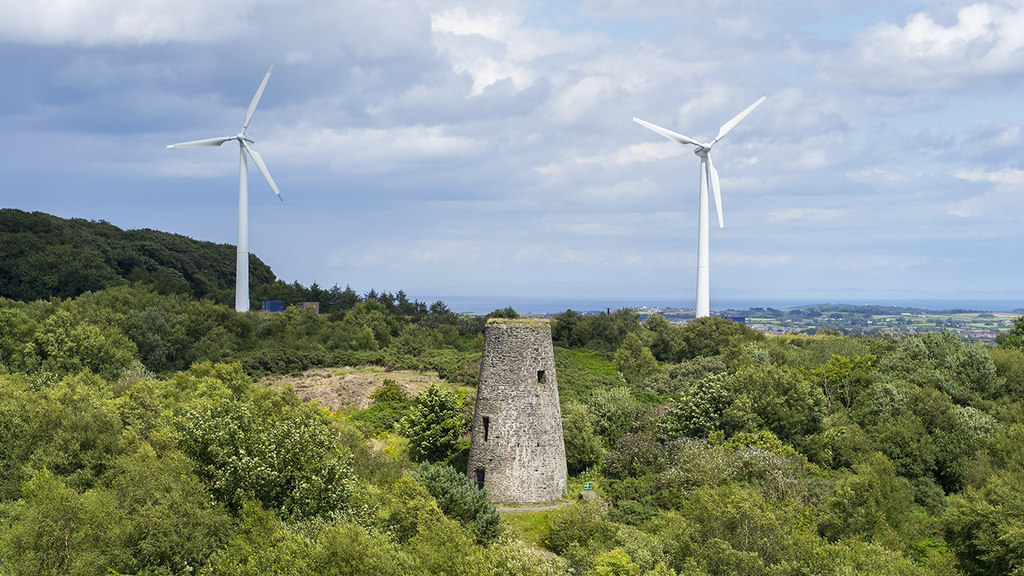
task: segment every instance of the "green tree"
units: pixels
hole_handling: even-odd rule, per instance
[[[832,354],[827,364],[814,370],[814,374],[820,383],[830,411],[841,406],[849,410],[857,396],[869,382],[869,373],[877,359],[876,355],[868,354],[853,356],[845,356]]]
[[[596,465],[600,462],[602,452],[601,439],[594,431],[593,418],[586,406],[577,402],[569,402],[562,405],[562,420],[567,469],[570,475],[576,475]]]
[[[196,464],[199,475],[207,481],[214,495],[233,513],[239,512],[245,500],[256,499],[266,508],[278,510],[287,517],[304,518],[323,515],[341,510],[350,496],[354,479],[350,463],[350,453],[344,446],[342,433],[324,410],[317,406],[299,401],[291,391],[278,392],[256,389],[245,398],[192,407],[178,423],[178,445]]]
[[[241,509],[239,526],[233,538],[210,558],[210,563],[199,573],[211,576],[261,576],[271,574],[282,576],[309,576],[313,574],[310,564],[315,551],[315,543],[308,538],[291,530],[271,511],[265,510],[255,502],[249,502]]]
[[[146,569],[161,568],[173,573],[181,573],[203,566],[211,554],[225,543],[231,532],[230,520],[224,509],[216,504],[208,491],[194,474],[191,463],[179,452],[171,450],[159,456],[148,444],[142,444],[136,452],[123,455],[113,462],[101,485],[112,495],[123,518],[115,531],[119,537],[118,547],[125,551],[126,558],[117,568],[122,571],[136,573]]]
[[[663,424],[666,434],[670,437],[687,436],[705,438],[714,431],[723,430],[725,413],[729,405],[729,397],[725,374],[715,374],[706,377],[695,383],[682,394],[678,404],[668,410]]]
[[[0,495],[10,497],[17,494],[18,486],[36,471],[46,469],[63,478],[71,487],[82,490],[92,487],[96,479],[103,473],[111,458],[117,454],[122,423],[111,401],[111,390],[106,381],[87,373],[43,385],[38,391],[32,389],[34,383],[22,377],[0,377],[0,389],[5,393],[0,398],[0,422],[6,430],[0,436],[7,436],[0,450],[0,480]]]
[[[1024,574],[1024,487],[1024,473],[1016,470],[995,472],[980,488],[970,488],[964,493],[952,496],[947,501],[947,507],[944,517],[947,538],[955,551],[960,564],[969,574],[990,576]]]
[[[76,575],[103,574],[106,568],[118,560],[112,542],[122,520],[109,494],[93,491],[81,494],[69,487],[48,470],[41,470],[24,484],[21,499],[9,505],[5,528],[0,534],[0,571],[6,575],[16,576],[69,574]]]
[[[1024,315],[1015,319],[1013,327],[1006,332],[1001,333],[997,336],[995,341],[998,346],[1009,348],[1016,348],[1024,350]]]
[[[400,422],[400,429],[410,440],[410,457],[417,461],[445,462],[460,449],[459,439],[465,428],[461,413],[462,401],[458,394],[452,390],[432,384],[413,398],[406,415]]]
[[[659,360],[664,361],[678,362],[703,356],[715,356],[720,354],[730,346],[737,346],[745,342],[763,340],[765,336],[740,323],[734,322],[729,319],[717,317],[704,317],[695,319],[680,327],[673,324],[658,324],[651,346],[652,351]]]
[[[500,516],[490,500],[486,491],[477,488],[466,475],[445,464],[430,464],[425,462],[410,475],[423,486],[436,501],[441,511],[450,518],[457,521],[474,535],[478,544],[487,544],[492,542],[498,537],[500,530]]]
[[[828,501],[820,525],[822,536],[834,541],[852,537],[874,542],[891,547],[899,541],[901,536],[912,535],[917,528],[914,521],[913,489],[907,480],[898,476],[894,464],[880,453],[875,453],[862,463],[853,465],[853,473],[842,476]]]
[[[614,360],[620,373],[627,383],[633,386],[640,385],[645,379],[658,372],[658,364],[649,348],[643,345],[639,338],[632,332],[626,335],[621,346],[617,350],[614,355]]]
[[[594,565],[594,570],[590,573],[594,576],[640,576],[640,568],[632,561],[627,553],[619,547],[599,554],[595,558]]]
[[[594,430],[604,439],[606,446],[612,447],[617,439],[628,431],[634,422],[634,414],[641,404],[635,399],[629,389],[623,386],[612,388],[597,388],[591,395],[587,403],[588,410],[593,416]]]

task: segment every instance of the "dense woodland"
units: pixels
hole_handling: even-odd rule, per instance
[[[723,318],[704,318],[682,325],[624,309],[595,317],[566,311],[551,320],[572,493],[565,507],[525,514],[500,513],[463,473],[485,319],[459,316],[440,303],[403,310],[371,293],[357,296],[350,306],[319,315],[291,307],[283,313],[242,313],[197,294],[162,294],[142,281],[120,282],[71,297],[0,299],[0,574],[342,574],[847,575],[1024,575],[1024,316],[992,346],[970,344],[945,331],[909,336],[852,337],[835,334],[768,337]],[[434,371],[446,382],[410,397],[392,381],[375,390],[370,408],[332,411],[261,381],[263,376],[341,365]],[[585,481],[593,482],[595,499],[572,502]],[[515,317],[509,308],[491,316]]]
[[[0,208],[0,297],[26,301],[54,298],[73,298],[90,291],[133,284],[149,286],[158,294],[177,294],[233,306],[234,299],[236,246],[195,240],[184,236],[146,229],[125,231],[106,222],[59,218],[48,214]],[[255,254],[249,254],[250,308],[259,309],[262,300],[281,300],[287,303],[318,302],[322,312],[341,312],[351,309],[361,297],[350,287],[324,289],[315,283],[309,287],[282,281]],[[421,314],[427,311],[423,302],[409,301],[402,291],[392,294],[372,290],[366,295],[400,314]]]

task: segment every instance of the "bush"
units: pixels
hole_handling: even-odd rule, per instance
[[[181,419],[178,429],[179,446],[196,464],[199,475],[207,481],[214,495],[233,513],[238,513],[246,500],[255,499],[267,508],[278,510],[286,516],[300,518],[323,515],[341,509],[347,500],[354,480],[347,450],[343,447],[341,434],[325,411],[317,406],[299,401],[290,390],[279,393],[261,389],[255,391],[247,398],[194,408]]]
[[[466,475],[459,472],[450,466],[425,463],[411,473],[412,477],[433,496],[442,512],[450,518],[457,521],[473,534],[479,544],[486,544],[494,541],[500,532],[500,516],[485,490],[477,489]]]
[[[459,439],[466,426],[461,415],[462,401],[455,391],[431,384],[427,389],[416,395],[408,409],[408,414],[400,421],[400,429],[410,440],[410,457],[416,461],[446,462],[461,449]]]
[[[602,452],[600,437],[595,433],[592,416],[584,405],[574,402],[563,405],[562,415],[563,433],[567,467],[570,475],[576,475],[600,463]]]

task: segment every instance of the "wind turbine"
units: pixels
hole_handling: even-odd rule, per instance
[[[238,141],[240,149],[240,160],[238,214],[238,239],[237,244],[235,310],[241,312],[246,312],[250,309],[249,296],[248,220],[247,161],[247,155],[253,161],[279,199],[283,199],[261,156],[252,146],[254,141],[246,132],[273,69],[271,65],[249,105],[241,132],[234,136],[219,137],[185,142],[168,145],[167,148],[208,147],[216,147],[230,141]]]
[[[635,122],[669,139],[684,145],[696,145],[695,154],[701,159],[700,178],[697,280],[697,289],[695,318],[710,316],[709,291],[709,223],[708,190],[713,190],[720,227],[724,227],[719,179],[717,171],[713,165],[710,154],[712,147],[757,107],[767,99],[762,97],[720,127],[717,137],[709,143],[705,143],[634,117]]]

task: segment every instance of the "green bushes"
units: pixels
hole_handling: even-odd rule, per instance
[[[445,465],[424,463],[410,474],[434,498],[442,512],[450,518],[457,521],[475,536],[477,543],[486,544],[495,541],[499,534],[500,516],[484,490],[477,489],[465,474]]]
[[[402,434],[410,439],[410,456],[416,461],[446,462],[465,446],[460,445],[460,437],[467,427],[462,417],[462,400],[456,392],[431,384],[427,389],[414,397],[399,425]]]
[[[197,464],[197,473],[212,486],[214,496],[235,514],[247,500],[257,500],[264,507],[278,511],[286,517],[302,518],[327,514],[342,509],[352,490],[353,477],[348,454],[341,444],[341,436],[323,409],[308,403],[299,402],[292,392],[276,393],[267,390],[254,390],[243,398],[189,410],[178,423],[178,446]]]

